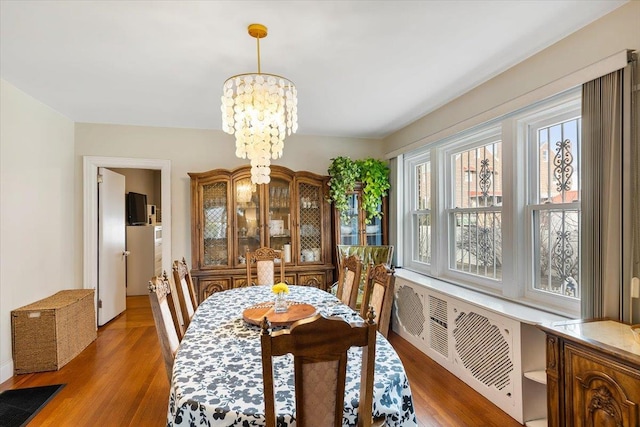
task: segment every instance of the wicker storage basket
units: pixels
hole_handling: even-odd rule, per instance
[[[49,297],[12,311],[12,345],[15,374],[57,370],[69,362],[97,338],[94,302],[94,289],[80,289],[61,291]]]

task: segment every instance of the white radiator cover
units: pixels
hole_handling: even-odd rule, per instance
[[[521,331],[520,322],[473,305],[448,295],[421,286],[402,278],[397,278],[392,321],[393,330],[485,397],[520,423],[524,423],[521,344]]]

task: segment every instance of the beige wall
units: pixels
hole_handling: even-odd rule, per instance
[[[493,118],[512,111],[509,106],[516,105],[527,102],[543,93],[548,96],[554,93],[547,93],[554,88],[560,91],[571,88],[562,85],[588,74],[585,70],[600,61],[626,49],[640,51],[640,1],[634,0],[542,51],[406,127],[384,139],[384,148],[385,156],[391,158]],[[640,317],[640,299],[634,299],[632,303],[632,312],[636,323]],[[391,192],[391,206],[397,206],[396,194]],[[392,227],[394,234],[398,234],[397,228]],[[570,75],[578,75],[568,79],[563,78]],[[591,76],[588,80],[599,76]],[[391,218],[396,214],[392,211]]]
[[[448,129],[498,108],[508,102],[584,68],[625,49],[640,50],[640,1],[635,0],[618,8],[609,14],[542,51],[449,103],[384,139],[384,151],[389,157],[419,147],[432,136],[440,133],[445,136]],[[491,116],[491,112],[485,119]]]
[[[74,144],[74,126],[73,122],[3,80],[0,80],[0,326],[0,382],[12,375],[11,332],[10,311],[49,296],[62,289],[81,288],[82,284],[74,279],[74,271],[77,260],[75,242],[74,189],[75,184],[73,156]]]
[[[171,160],[171,177],[172,259],[178,259],[184,256],[190,264],[190,183],[188,172],[201,172],[219,168],[233,168],[248,164],[247,160],[242,160],[235,157],[234,137],[220,131],[76,123],[75,144],[77,186],[75,202],[77,218],[82,218],[82,156],[89,156],[162,159]],[[286,138],[283,157],[272,163],[296,170],[306,170],[325,175],[331,158],[337,156],[349,156],[355,159],[369,157],[382,158],[382,142],[378,140],[294,135]],[[76,223],[76,252],[82,256],[82,220]],[[77,279],[82,281],[82,259],[75,266]]]

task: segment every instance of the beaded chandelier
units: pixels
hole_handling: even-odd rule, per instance
[[[225,81],[221,98],[222,128],[225,132],[236,135],[236,156],[243,159],[249,158],[251,164],[251,183],[256,184],[265,184],[270,182],[270,161],[282,157],[285,136],[297,132],[297,91],[294,84],[288,79],[277,75],[261,73],[260,62],[260,39],[267,36],[267,28],[260,24],[250,24],[247,32],[257,40],[258,72],[235,75]]]

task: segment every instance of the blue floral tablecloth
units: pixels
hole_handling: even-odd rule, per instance
[[[261,356],[260,328],[242,321],[242,313],[245,308],[274,298],[269,286],[255,286],[230,290],[213,294],[199,306],[181,343],[173,366],[167,426],[265,426]],[[394,349],[382,335],[378,334],[376,345],[376,358],[373,413],[375,417],[384,416],[388,426],[417,426],[410,387],[403,366]],[[293,359],[291,355],[274,358],[276,386],[276,408],[279,418],[278,425],[295,426],[295,402],[293,380]],[[361,320],[358,314],[329,293],[312,287],[290,286],[289,300],[311,304],[324,316],[339,316],[348,321]],[[352,348],[349,353],[343,426],[356,425],[360,367],[360,349]]]

